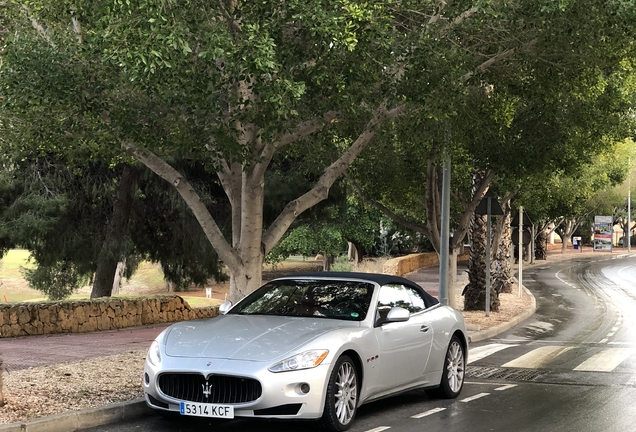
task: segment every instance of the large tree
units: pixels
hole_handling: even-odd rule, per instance
[[[572,3],[526,0],[510,5],[496,1],[472,2],[407,1],[354,3],[345,0],[272,2],[146,0],[138,2],[97,0],[80,2],[35,0],[28,3],[10,2],[7,43],[3,60],[4,125],[31,130],[30,143],[66,152],[70,146],[84,146],[89,152],[117,146],[172,184],[192,210],[207,237],[231,273],[231,300],[244,296],[260,284],[262,262],[300,213],[326,198],[333,183],[388,124],[416,113],[428,118],[443,117],[455,110],[447,103],[466,91],[467,83],[479,88],[485,73],[494,68],[501,70],[524,68],[529,58],[564,54],[550,48],[570,28],[576,40],[570,52],[578,50],[583,39],[595,52],[608,47],[633,19],[633,7],[619,1],[601,2],[591,0]],[[321,160],[323,171],[308,190],[288,204],[268,227],[262,222],[266,172],[274,155],[288,146],[304,147],[310,153],[317,147],[338,150],[332,158]],[[174,157],[197,158],[218,176],[231,205],[232,235],[226,237],[185,176],[170,164]],[[577,31],[583,20],[587,31]]]
[[[109,296],[114,285],[115,269],[120,262],[126,263],[123,275],[129,277],[136,269],[136,265],[142,258],[161,263],[166,280],[177,288],[184,288],[192,284],[203,285],[212,277],[221,278],[221,271],[217,256],[186,206],[170,186],[150,173],[125,173],[134,169],[128,165],[110,167],[100,162],[74,166],[48,155],[12,155],[2,154],[0,174],[3,187],[0,191],[0,241],[8,247],[20,246],[30,251],[35,268],[27,271],[27,279],[33,287],[43,291],[52,299],[64,298],[93,279],[92,297]],[[218,207],[214,195],[223,192],[196,181],[201,179],[195,168],[180,165],[189,174],[209,208]],[[134,176],[134,182],[128,182],[125,176]]]

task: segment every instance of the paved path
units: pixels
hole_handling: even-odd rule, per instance
[[[33,367],[75,361],[117,354],[128,351],[141,350],[147,349],[152,341],[168,324],[158,324],[156,325],[130,328],[110,331],[87,333],[44,335],[7,338],[0,338],[0,353],[4,361],[4,366],[8,372]]]

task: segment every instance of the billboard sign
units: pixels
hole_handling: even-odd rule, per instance
[[[613,216],[595,216],[594,227],[594,251],[612,251],[613,224]]]

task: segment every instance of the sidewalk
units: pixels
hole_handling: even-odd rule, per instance
[[[79,334],[48,335],[0,339],[0,352],[3,356],[5,368],[10,371],[93,358],[102,357],[127,351],[146,349],[155,337],[170,324],[157,325],[102,332]],[[70,432],[77,429],[97,426],[151,413],[142,399],[90,409],[69,412],[18,423],[0,424],[0,432]],[[626,250],[619,249],[612,254],[606,253],[595,253],[590,249],[581,251],[569,249],[562,255],[559,250],[550,250],[548,261],[538,261],[533,264],[525,263],[524,268],[547,265],[564,260],[605,255],[610,256],[624,254]],[[438,267],[420,269],[404,276],[417,283],[433,295],[437,295],[439,276]],[[534,306],[508,322],[495,328],[478,331],[468,331],[471,342],[494,336],[509,329],[534,313]],[[458,275],[466,274],[467,266],[465,262],[458,266]]]
[[[167,323],[109,331],[90,333],[60,334],[31,336],[8,338],[0,338],[0,350],[4,363],[4,368],[8,372],[35,367],[68,362],[73,362],[92,358],[108,356],[127,351],[147,349],[156,336],[170,324]]]

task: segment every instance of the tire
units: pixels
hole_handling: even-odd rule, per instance
[[[443,371],[439,387],[426,391],[430,396],[445,399],[454,399],[460,394],[464,384],[465,374],[465,365],[466,357],[463,346],[457,336],[453,336],[449,344],[445,357]]]
[[[358,373],[353,361],[350,357],[343,355],[338,360],[329,378],[326,395],[325,406],[321,420],[321,426],[326,430],[339,432],[347,430],[353,422],[357,410],[359,386],[358,379]]]

